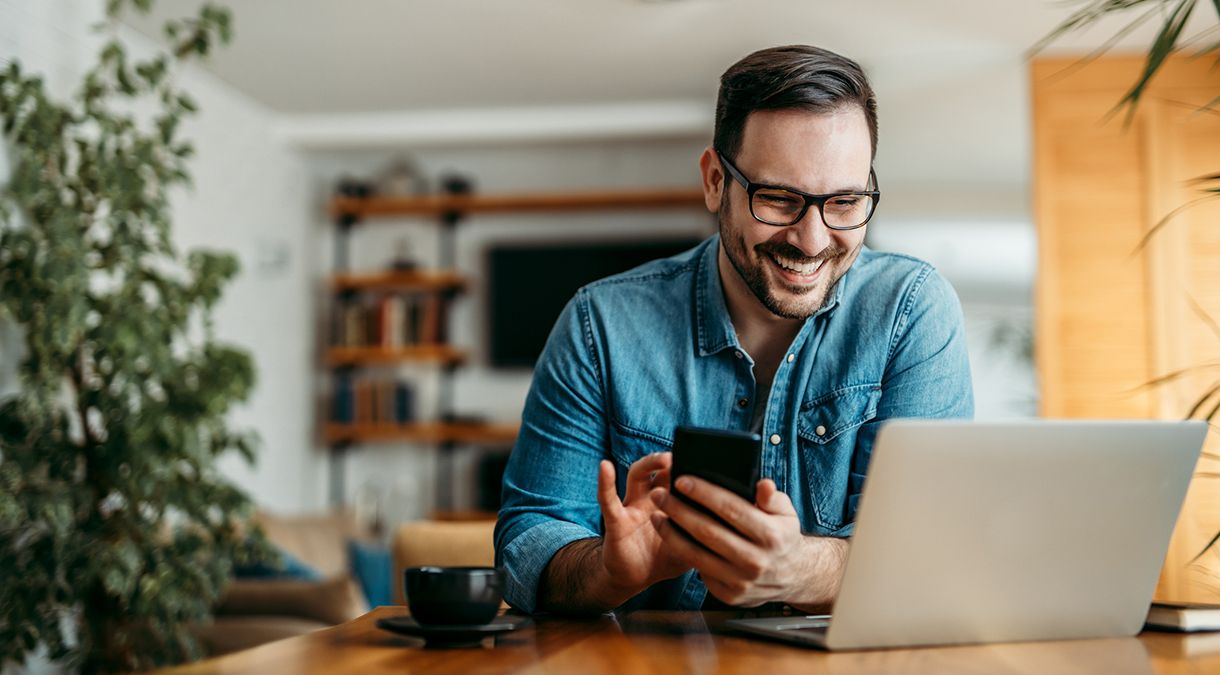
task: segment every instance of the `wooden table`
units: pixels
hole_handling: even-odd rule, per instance
[[[1136,638],[987,645],[832,653],[743,637],[721,626],[724,620],[742,614],[738,612],[640,612],[582,620],[538,617],[532,626],[489,640],[474,648],[426,649],[421,641],[385,632],[374,626],[376,618],[404,615],[404,607],[381,607],[347,624],[167,671],[176,675],[212,673],[318,673],[403,674],[454,673],[472,675],[501,672],[614,675],[700,673],[744,673],[750,675],[892,673],[984,673],[991,675],[1010,673],[1068,674],[1075,673],[1137,674],[1220,673],[1220,634],[1186,636],[1147,632]]]

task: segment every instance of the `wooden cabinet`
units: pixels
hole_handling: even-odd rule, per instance
[[[1220,114],[1200,108],[1220,101],[1220,69],[1214,69],[1212,59],[1172,58],[1155,80],[1129,123],[1125,111],[1112,112],[1142,70],[1143,57],[1104,57],[1081,65],[1076,58],[1038,59],[1032,65],[1034,148],[1034,212],[1039,240],[1035,351],[1044,417],[1183,419],[1199,397],[1220,381],[1220,200],[1201,200],[1196,177],[1220,172]],[[1220,529],[1220,435],[1213,426],[1175,534],[1157,592],[1158,599],[1220,602],[1220,545],[1197,561],[1190,562]],[[1165,215],[1188,203],[1164,228],[1141,245],[1150,229]],[[1204,406],[1198,418],[1220,403],[1217,399]]]

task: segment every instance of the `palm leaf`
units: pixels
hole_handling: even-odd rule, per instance
[[[1157,222],[1153,227],[1148,230],[1132,252],[1132,256],[1137,255],[1147,244],[1152,238],[1159,231],[1181,212],[1202,202],[1220,197],[1220,187],[1215,188],[1209,188],[1200,190],[1208,194],[1190,201],[1177,207]]]
[[[1210,362],[1177,370],[1144,383],[1129,392],[1130,393],[1136,393],[1142,390],[1161,385],[1203,369],[1220,367],[1220,362]]]
[[[1220,391],[1220,381],[1213,384],[1211,389],[1201,396],[1194,404],[1188,413],[1186,414],[1185,419],[1192,419],[1212,397]],[[1204,419],[1209,420],[1216,413],[1216,409],[1214,408]]]
[[[1192,295],[1188,293],[1187,296],[1192,308],[1195,313],[1209,328],[1217,339],[1220,340],[1220,326],[1211,316]]]
[[[1039,52],[1064,35],[1075,30],[1083,28],[1094,22],[1104,14],[1105,10],[1101,8],[1104,4],[1103,2],[1093,2],[1086,7],[1075,12],[1035,44],[1031,49],[1031,53]]]
[[[1218,400],[1216,404],[1207,414],[1204,419],[1209,421],[1213,419],[1220,411],[1220,400]],[[1214,394],[1220,391],[1220,387],[1215,387],[1209,394]]]
[[[1148,19],[1158,12],[1159,7],[1154,6],[1138,16],[1121,29],[1113,36],[1096,48],[1066,68],[1048,78],[1052,80],[1067,76],[1108,52],[1117,42],[1144,23]],[[1049,34],[1027,52],[1027,57],[1031,57],[1043,49],[1066,31],[1061,25],[1056,31]]]
[[[1143,73],[1134,85],[1115,107],[1112,113],[1126,107],[1128,112],[1125,124],[1133,122],[1135,109],[1146,88],[1166,59],[1174,50],[1179,37],[1196,3],[1196,0],[1179,0],[1175,9],[1169,15],[1149,50]]]
[[[1220,532],[1218,532],[1209,542],[1188,564],[1192,564],[1196,562],[1214,546],[1220,539]]]

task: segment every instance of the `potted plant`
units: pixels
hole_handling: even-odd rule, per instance
[[[209,4],[195,17],[167,23],[168,50],[145,61],[133,62],[115,33],[116,16],[129,9],[148,10],[152,0],[108,0],[108,40],[69,101],[52,100],[39,77],[26,73],[16,61],[0,73],[0,114],[11,173],[0,189],[0,314],[21,332],[20,391],[0,401],[0,663],[19,663],[41,646],[53,660],[86,672],[146,669],[201,655],[190,625],[205,621],[236,560],[261,557],[262,546],[244,530],[251,502],[217,472],[217,458],[233,450],[252,460],[256,438],[227,424],[226,412],[250,393],[255,375],[249,354],[215,339],[210,313],[239,267],[233,255],[211,251],[178,252],[171,235],[169,193],[188,182],[192,144],[178,136],[179,122],[196,111],[196,103],[170,79],[180,62],[203,57],[231,36],[229,12]]]

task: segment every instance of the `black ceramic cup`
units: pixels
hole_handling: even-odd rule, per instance
[[[502,570],[486,567],[448,567],[425,566],[404,569],[404,589],[411,615],[420,625],[477,625],[489,623],[498,613],[503,595],[504,579]]]

